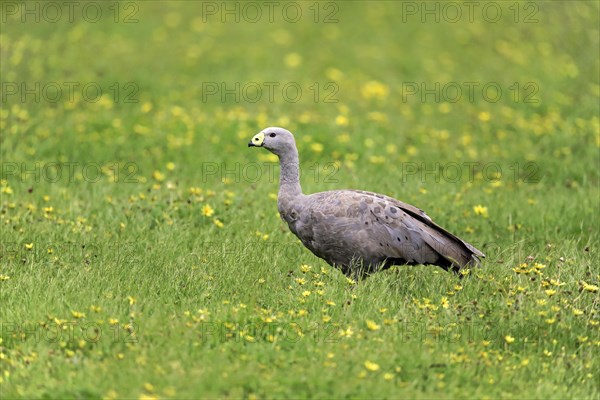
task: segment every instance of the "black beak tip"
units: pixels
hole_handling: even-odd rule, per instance
[[[254,147],[254,144],[251,142],[249,142],[248,145],[248,147]]]

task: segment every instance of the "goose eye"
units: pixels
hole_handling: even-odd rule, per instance
[[[275,133],[272,133],[268,136],[273,137],[277,136],[276,135]]]

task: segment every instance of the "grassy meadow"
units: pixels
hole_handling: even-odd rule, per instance
[[[487,2],[473,3],[362,1],[336,2],[232,2],[168,1],[47,3],[1,2],[0,211],[0,394],[2,398],[418,398],[596,398],[600,397],[599,189],[600,161],[599,2],[592,1]],[[251,136],[267,126],[283,126],[295,133],[299,149],[304,193],[350,188],[381,192],[422,208],[437,222],[487,253],[482,268],[455,276],[433,266],[396,267],[356,284],[302,247],[277,214],[278,160],[264,149],[247,148]]]

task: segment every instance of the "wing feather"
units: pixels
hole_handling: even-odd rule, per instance
[[[388,196],[357,190],[341,190],[317,193],[307,196],[301,209],[297,210],[300,217],[292,222],[288,221],[291,229],[314,254],[332,264],[347,269],[353,260],[359,259],[371,267],[381,264],[436,264],[446,269],[451,268],[457,270],[466,266],[479,263],[479,257],[485,257],[482,253],[471,245],[434,223],[423,210]]]

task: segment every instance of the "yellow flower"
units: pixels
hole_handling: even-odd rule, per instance
[[[361,91],[362,96],[366,99],[370,99],[375,98],[380,99],[384,99],[388,96],[389,91],[388,87],[382,83],[377,81],[370,81],[362,86]]]
[[[203,216],[210,217],[214,214],[214,209],[209,205],[207,204],[202,207],[201,212]]]
[[[200,196],[202,193],[202,189],[195,187],[190,187],[189,190],[190,194],[197,196]]]
[[[323,144],[319,143],[312,143],[310,147],[312,151],[316,153],[320,153],[322,152],[324,148]]]
[[[343,72],[338,69],[331,67],[332,68],[328,68],[325,72],[327,78],[334,81],[339,81],[344,76]]]
[[[574,308],[572,311],[575,316],[579,316],[584,314],[584,311],[579,309]]]
[[[117,392],[113,390],[109,390],[103,397],[104,400],[114,400],[118,398],[118,396]]]
[[[298,67],[301,63],[302,62],[302,58],[299,54],[295,53],[289,53],[285,58],[284,63],[290,68],[294,68]]]
[[[487,112],[483,111],[485,112],[480,112],[478,116],[478,119],[483,122],[488,122],[491,118],[491,114],[488,112]]]
[[[152,104],[148,102],[144,102],[141,107],[141,111],[144,113],[148,113],[152,108]]]
[[[71,311],[71,313],[73,317],[78,319],[83,318],[85,318],[85,314],[77,311]]]
[[[545,290],[546,295],[549,295],[547,296],[552,297],[555,293],[556,295],[556,290],[554,290],[548,289],[550,290]]]
[[[373,155],[369,157],[369,162],[373,164],[383,164],[386,162],[387,158],[385,156],[381,156]]]
[[[347,329],[340,329],[339,334],[340,336],[345,337],[352,337],[354,333],[352,327],[348,327]]]
[[[218,219],[216,217],[214,220],[213,218],[213,222],[218,228],[222,228],[224,227],[224,223]]]
[[[514,342],[515,340],[515,338],[509,335],[506,335],[504,338],[505,342],[509,344]]]
[[[157,170],[155,170],[152,175],[153,179],[154,179],[159,182],[163,181],[165,179],[165,175],[159,171]]]
[[[580,283],[583,289],[583,290],[594,293],[597,292],[598,292],[599,288],[598,286],[586,283],[585,281],[581,281]]]
[[[367,118],[372,121],[386,123],[388,120],[387,115],[381,112],[370,112],[367,114]]]
[[[306,297],[310,296],[311,292],[307,290],[303,292],[302,291],[302,296]]]
[[[300,266],[300,268],[301,272],[306,273],[310,271],[312,267],[308,265],[304,264]]]
[[[392,380],[394,376],[393,374],[388,372],[389,373],[385,373],[383,377],[384,377],[384,379],[388,381]]]
[[[439,112],[445,114],[446,114],[451,111],[451,107],[449,103],[441,103],[438,107]]]
[[[442,297],[441,302],[442,307],[446,309],[449,308],[449,302],[447,298],[448,297]]]
[[[479,215],[484,217],[485,218],[489,217],[488,216],[488,208],[484,206],[480,205],[477,205],[473,207],[473,209],[476,215]]]
[[[376,331],[380,329],[380,325],[371,320],[366,320],[366,324],[368,329],[371,331]]]
[[[342,115],[338,115],[335,121],[338,126],[347,126],[349,122],[348,118],[347,117]]]
[[[152,392],[154,391],[154,387],[153,385],[149,383],[145,383],[143,386],[146,391],[148,392]]]
[[[172,106],[170,110],[172,115],[176,117],[178,117],[182,116],[185,112],[183,108],[179,106]]]
[[[167,170],[172,171],[176,168],[176,167],[175,163],[171,162],[168,162],[166,165]]]
[[[364,362],[364,367],[369,371],[370,371],[374,372],[379,370],[380,368],[380,366],[376,363],[375,363],[368,360]]]
[[[25,244],[25,249],[28,250],[32,250],[33,248],[33,243],[27,243],[29,244]]]

